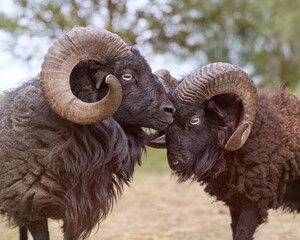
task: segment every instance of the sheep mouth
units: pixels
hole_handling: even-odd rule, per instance
[[[148,121],[149,121],[147,126],[143,126],[146,127],[147,127],[160,131],[165,130],[168,126],[170,124],[173,122],[173,117],[164,117],[149,115],[147,115]]]
[[[171,117],[167,119],[163,119],[155,117],[154,118],[154,119],[161,123],[169,125],[170,124],[173,122],[173,117]]]

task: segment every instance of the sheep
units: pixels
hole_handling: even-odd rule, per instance
[[[174,108],[157,76],[153,74],[149,65],[136,48],[127,46],[119,36],[103,29],[93,28],[75,28],[65,34],[54,43],[45,56],[40,75],[28,81],[21,86],[8,93],[0,104],[0,212],[15,226],[19,226],[21,240],[27,240],[27,229],[35,240],[49,240],[47,218],[61,219],[63,223],[64,240],[86,239],[97,223],[105,218],[122,192],[123,186],[130,183],[136,162],[140,165],[141,153],[150,137],[141,127],[163,130],[173,120]]]
[[[164,82],[172,102],[176,110],[173,123],[169,125],[165,131],[165,136],[152,142],[152,146],[163,147],[166,143],[168,162],[180,182],[190,179],[204,185],[206,192],[229,207],[231,218],[232,235],[234,240],[251,240],[257,227],[268,219],[268,210],[282,208],[296,213],[300,211],[300,99],[288,92],[278,88],[272,96],[265,90],[258,93],[252,80],[241,68],[225,63],[213,63],[203,67],[186,77],[181,82],[171,81],[170,74],[160,75],[160,80]]]

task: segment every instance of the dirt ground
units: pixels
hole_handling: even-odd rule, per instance
[[[139,171],[135,175],[132,185],[126,189],[123,196],[107,219],[101,224],[99,230],[92,233],[89,240],[216,240],[231,239],[230,225],[230,219],[227,208],[204,193],[202,188],[196,183],[189,184],[189,183],[180,184],[176,183],[176,179],[168,173],[160,174],[144,171]],[[259,228],[255,235],[255,240],[296,240],[300,239],[300,216],[294,216],[290,214],[284,214],[279,211],[277,212],[271,212],[269,223],[265,224]],[[18,233],[16,229],[10,229],[5,222],[0,222],[0,240],[18,240]],[[52,240],[59,240],[63,239],[60,227],[61,223],[54,221],[50,221],[50,231]]]

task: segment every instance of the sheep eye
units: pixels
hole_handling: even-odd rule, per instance
[[[125,81],[128,81],[132,79],[133,78],[132,74],[130,74],[126,73],[128,74],[123,74],[122,77]]]
[[[192,118],[190,121],[190,124],[193,125],[198,125],[200,122],[200,118],[198,117],[194,117],[196,118]]]

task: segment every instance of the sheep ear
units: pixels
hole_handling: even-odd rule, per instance
[[[213,118],[217,118],[217,120],[223,122],[224,115],[223,114],[221,110],[217,105],[211,98],[210,100],[208,100],[207,108],[206,108],[208,115]]]
[[[98,71],[95,75],[95,86],[98,91],[100,87],[103,82],[104,82],[105,78],[108,74],[104,72],[100,71]]]

